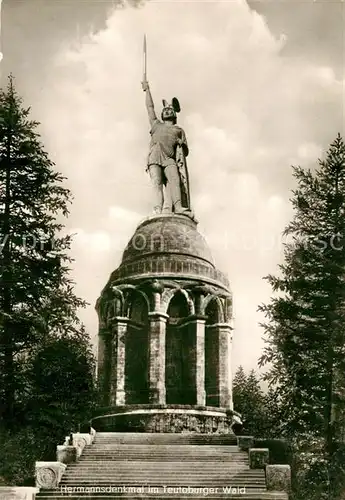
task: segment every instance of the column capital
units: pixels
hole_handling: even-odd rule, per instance
[[[169,318],[169,315],[160,311],[152,311],[148,313],[149,319],[161,319],[165,321]]]
[[[203,315],[197,314],[195,315],[191,315],[185,318],[180,322],[178,323],[181,327],[183,324],[183,326],[191,324],[201,324],[205,325],[207,317]]]
[[[108,327],[100,327],[99,330],[99,336],[104,337],[108,337],[112,336],[112,332],[110,328]]]
[[[212,325],[209,326],[211,326],[220,329],[225,330],[229,330],[230,332],[234,329],[233,328],[229,323],[216,323]]]
[[[155,293],[162,294],[164,290],[164,284],[158,280],[156,278],[149,283],[149,285],[153,293]]]
[[[128,317],[116,316],[115,316],[110,319],[111,324],[114,325],[121,323],[124,324],[128,324],[130,320]]]
[[[206,323],[207,317],[206,315],[200,314],[195,314],[188,317],[189,321],[202,322]]]

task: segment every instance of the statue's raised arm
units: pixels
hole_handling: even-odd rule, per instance
[[[146,95],[146,106],[148,114],[151,127],[157,118],[154,107],[154,104],[150,90],[148,81],[144,80],[142,83],[142,87]]]

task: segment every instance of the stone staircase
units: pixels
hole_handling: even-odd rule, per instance
[[[246,500],[288,500],[287,494],[280,492],[270,492],[266,490],[264,470],[249,469],[248,453],[239,450],[235,436],[227,435],[123,433],[97,433],[94,443],[86,447],[77,463],[68,465],[57,490],[43,490],[36,496],[37,500],[85,499],[90,500],[125,498],[136,499],[185,499],[226,498]]]

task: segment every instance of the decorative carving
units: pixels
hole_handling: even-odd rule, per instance
[[[72,435],[73,439],[73,446],[76,447],[77,451],[77,455],[78,457],[81,455],[84,448],[92,443],[92,439],[90,434],[82,433],[84,434],[77,433]]]
[[[198,285],[191,287],[191,292],[194,299],[194,308],[195,312],[198,316],[202,314],[202,302],[204,298],[209,292],[209,287],[205,285]]]
[[[57,479],[57,475],[55,471],[53,469],[46,467],[47,468],[42,468],[37,471],[36,480],[37,478],[37,483],[38,487],[46,489],[53,489],[56,487]]]
[[[291,487],[291,469],[289,465],[266,465],[266,485],[268,490],[289,492]]]
[[[56,489],[66,468],[66,465],[60,462],[36,462],[36,487],[44,489]]]
[[[162,294],[164,290],[164,286],[161,282],[156,279],[154,279],[151,283],[151,288],[154,293],[157,293]]]
[[[215,417],[206,413],[202,414],[191,414],[187,412],[178,414],[178,410],[171,414],[168,409],[166,412],[153,413],[151,412],[139,414],[111,415],[98,418],[98,424],[105,429],[109,426],[112,431],[127,429],[131,432],[147,432],[164,433],[169,432],[174,433],[189,432],[193,432],[201,434],[220,434],[233,435],[230,425],[225,416],[219,416]]]

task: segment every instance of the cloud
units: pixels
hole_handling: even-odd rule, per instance
[[[84,229],[83,238],[90,243],[87,250],[92,257],[92,270],[87,264],[82,249],[76,245],[75,251],[78,291],[90,301],[94,301],[110,273],[119,263],[122,251],[113,249],[111,241],[129,239],[137,224],[151,209],[151,191],[145,167],[149,136],[149,128],[140,83],[142,76],[142,35],[146,32],[148,40],[148,75],[158,111],[162,99],[177,95],[182,105],[180,122],[186,131],[190,147],[189,167],[193,202],[200,227],[208,239],[219,266],[229,274],[235,296],[236,312],[234,347],[236,360],[246,366],[252,366],[262,345],[256,310],[257,304],[268,299],[270,290],[260,277],[274,271],[281,254],[280,234],[290,214],[287,189],[291,182],[290,164],[296,162],[308,166],[343,126],[341,109],[343,87],[330,68],[314,66],[306,60],[283,56],[282,49],[290,41],[284,36],[273,36],[263,17],[250,9],[246,2],[164,2],[149,2],[139,8],[115,9],[108,18],[106,28],[63,47],[47,65],[43,90],[34,110],[41,122],[45,142],[59,168],[67,175],[75,198],[70,224]],[[89,309],[86,318],[89,328],[96,332],[96,317]],[[248,358],[248,342],[253,350]]]

